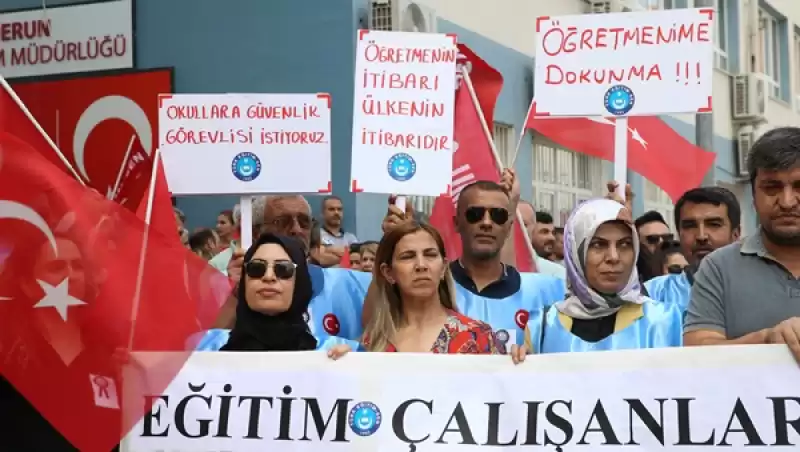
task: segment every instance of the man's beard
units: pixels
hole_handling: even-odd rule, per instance
[[[800,233],[789,233],[787,234],[778,232],[771,228],[771,225],[766,224],[762,224],[762,230],[767,239],[774,244],[779,246],[794,247],[800,247]]]
[[[470,257],[475,260],[480,261],[486,261],[491,260],[497,257],[500,253],[502,249],[498,249],[494,250],[482,250],[478,251],[470,250]]]

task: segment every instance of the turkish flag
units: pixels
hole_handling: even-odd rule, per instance
[[[88,185],[132,210],[136,210],[144,190],[140,175],[149,173],[148,161],[157,145],[158,106],[157,99],[159,94],[172,92],[172,69],[158,69],[101,75],[83,75],[61,80],[37,81],[23,81],[14,83],[13,88],[37,121]]]
[[[152,196],[152,204],[149,221],[149,226],[167,237],[175,237],[180,242],[180,234],[178,230],[174,211],[163,164],[159,157],[157,162],[151,162],[150,167],[151,171],[156,170],[155,180],[153,188],[154,192]],[[142,221],[147,221],[147,211],[150,201],[149,185],[152,174],[148,173],[146,179],[148,185],[137,209],[136,214]]]
[[[120,369],[133,351],[174,351],[153,367],[133,362],[137,375],[148,384],[141,390],[151,394],[160,393],[174,377],[194,348],[194,337],[212,324],[231,287],[222,273],[207,271],[208,265],[173,239],[145,226],[133,213],[82,185],[46,158],[55,152],[44,146],[30,128],[4,129],[9,122],[24,125],[23,114],[15,104],[0,102],[4,118],[0,135],[0,244],[26,244],[11,248],[0,268],[0,375],[79,451],[109,452],[147,408],[142,401],[130,407],[122,407]],[[2,429],[14,429],[15,416],[4,413]],[[38,438],[22,437],[17,440],[35,442]],[[125,425],[121,412],[126,408]]]
[[[462,85],[456,93],[454,134],[455,150],[453,157],[453,180],[451,186],[451,196],[441,196],[436,199],[429,220],[442,236],[444,241],[448,258],[452,260],[461,256],[462,244],[454,223],[456,215],[456,205],[460,191],[477,180],[500,181],[500,172],[481,125],[479,113],[472,101],[468,89]],[[482,108],[492,113],[502,86],[502,76],[465,46],[459,45],[460,52],[469,58],[470,78]],[[535,271],[535,263],[527,245],[519,222],[515,222],[514,235],[517,268],[521,271]],[[484,97],[478,96],[479,91]]]
[[[701,185],[704,176],[713,166],[716,154],[704,150],[688,141],[657,116],[630,116],[628,120],[628,167],[652,182],[666,192],[675,203],[688,190]],[[614,135],[615,123],[614,119],[598,118],[553,118],[549,119],[537,118],[530,114],[525,125],[565,148],[609,161],[614,161]]]

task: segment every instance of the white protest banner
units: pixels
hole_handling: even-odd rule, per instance
[[[358,30],[356,58],[351,176],[351,192],[389,193],[436,196],[449,193],[452,176],[455,74],[457,51],[455,35]]]
[[[536,22],[537,35],[533,116],[615,116],[710,112],[712,105],[713,51],[713,8],[671,10],[606,14],[588,14],[538,18]]]
[[[163,395],[153,395],[154,407],[130,432],[123,443],[122,452],[225,450],[241,452],[270,450],[315,452],[404,451],[437,452],[483,450],[533,450],[570,452],[677,451],[745,450],[749,451],[792,450],[800,445],[800,369],[785,346],[736,346],[528,356],[527,362],[515,367],[508,356],[354,353],[331,362],[324,352],[288,353],[195,353]],[[141,407],[145,401],[132,396],[127,386],[135,378],[126,373],[125,405]],[[134,354],[143,363],[151,357]]]
[[[159,141],[170,191],[177,195],[222,194],[302,193],[327,193],[331,191],[330,127],[331,113],[331,97],[327,94],[177,94],[159,96]]]
[[[132,0],[116,0],[75,5],[38,7],[34,9],[0,14],[0,73],[5,79],[66,73],[132,68],[134,50]]]

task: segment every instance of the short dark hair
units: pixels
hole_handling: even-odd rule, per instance
[[[327,202],[331,200],[335,200],[341,202],[342,202],[341,198],[337,196],[333,195],[328,195],[323,198],[321,203],[321,207],[324,209],[326,205]]]
[[[749,152],[747,160],[747,167],[751,184],[755,181],[758,170],[786,170],[800,164],[800,127],[780,127],[768,131],[755,141]]]
[[[536,211],[535,216],[537,224],[554,224],[554,220],[552,215],[549,213],[545,211]]]
[[[468,185],[461,190],[457,203],[457,213],[462,212],[466,207],[466,201],[465,201],[467,193],[473,190],[478,190],[485,191],[506,193],[503,187],[498,183],[486,180],[479,180]]]
[[[360,253],[360,248],[362,244],[360,243],[353,243],[349,245],[349,252],[352,253]]]
[[[642,226],[646,224],[657,222],[661,223],[665,225],[667,224],[661,213],[657,211],[652,210],[645,213],[637,218],[634,223],[635,227],[638,230]]]
[[[554,235],[563,235],[564,233],[564,228],[562,227],[555,227],[554,230]]]
[[[741,223],[741,210],[740,205],[734,194],[728,189],[721,187],[711,186],[713,187],[700,187],[692,189],[684,193],[676,202],[674,211],[675,227],[680,231],[681,213],[682,207],[688,202],[695,204],[710,204],[716,206],[725,205],[727,208],[727,213],[732,229],[739,228]]]
[[[202,249],[208,242],[216,237],[215,233],[212,229],[208,228],[203,228],[196,231],[190,235],[189,240],[189,245],[190,249],[197,251]]]

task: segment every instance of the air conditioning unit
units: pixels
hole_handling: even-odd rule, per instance
[[[383,31],[397,31],[431,33],[437,33],[437,16],[435,10],[412,0],[370,0],[369,17],[369,29]]]
[[[739,177],[748,177],[749,173],[747,169],[747,158],[756,138],[756,134],[754,128],[750,124],[742,127],[737,131],[736,138],[736,142],[737,172]]]
[[[767,101],[767,86],[765,78],[759,74],[755,73],[748,73],[733,76],[732,85],[732,115],[734,120],[746,120],[756,122],[762,121],[766,119]]]
[[[599,14],[619,12],[644,11],[647,10],[636,0],[583,0],[586,4],[586,13],[591,14]]]

